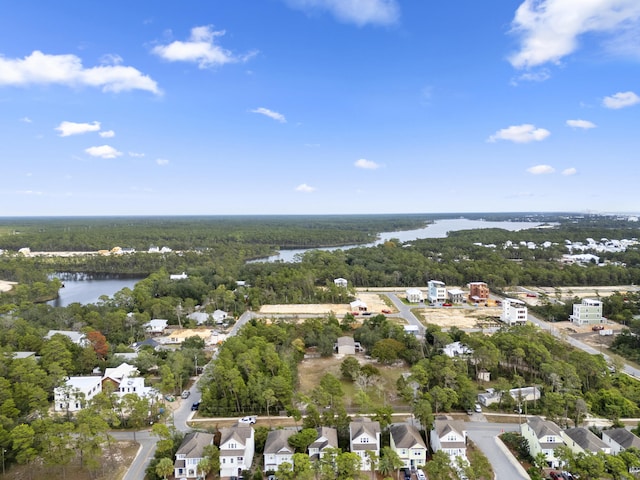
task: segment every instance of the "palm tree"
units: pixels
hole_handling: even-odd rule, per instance
[[[206,475],[211,472],[212,468],[211,462],[208,457],[204,457],[197,465],[197,471],[199,475],[201,474],[203,478],[206,478]]]
[[[164,480],[167,480],[167,476],[174,472],[174,464],[170,458],[164,457],[158,463],[155,470],[157,474],[162,476]]]

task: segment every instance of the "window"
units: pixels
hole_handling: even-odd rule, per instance
[[[361,443],[369,443],[369,438],[367,437],[361,437]]]

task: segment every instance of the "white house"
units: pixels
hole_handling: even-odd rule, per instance
[[[602,441],[611,448],[611,454],[617,454],[631,447],[640,448],[640,438],[624,428],[616,428],[610,429],[602,430]]]
[[[350,307],[352,311],[367,311],[367,307],[368,308],[366,303],[358,299],[350,303]]]
[[[319,433],[316,439],[308,448],[308,454],[312,460],[317,460],[323,457],[327,449],[338,448],[337,430],[335,428],[325,427],[319,427],[315,430]]]
[[[381,436],[380,422],[372,421],[368,418],[360,417],[349,423],[350,441],[350,452],[358,454],[361,460],[361,471],[371,471],[371,464],[369,458],[366,452],[369,451],[375,452],[376,456],[380,456]]]
[[[611,454],[611,448],[607,444],[588,429],[584,427],[576,427],[566,429],[560,432],[565,443],[575,454],[584,453],[590,453],[595,454],[599,452],[602,452],[606,454]]]
[[[560,462],[556,456],[554,450],[559,447],[565,445],[561,431],[557,424],[553,422],[545,420],[538,416],[528,417],[527,423],[521,424],[521,434],[528,442],[530,455],[534,458],[541,452],[545,455],[547,463],[550,468],[559,468]]]
[[[407,301],[410,303],[420,303],[424,301],[423,293],[420,289],[410,288],[412,289],[407,289],[405,293]]]
[[[505,298],[502,302],[502,314],[501,312],[500,320],[508,325],[524,325],[527,321],[527,315],[528,313],[526,304],[522,301],[517,299]]]
[[[295,449],[288,444],[288,438],[297,432],[294,430],[271,430],[268,434],[265,444],[264,451],[264,471],[276,471],[281,464],[286,462],[291,464],[293,467],[293,454],[295,453]]]
[[[194,312],[187,315],[187,318],[195,321],[197,325],[202,325],[204,324],[211,319],[211,317],[208,313],[204,312]]]
[[[474,350],[458,341],[450,344],[445,345],[443,348],[443,353],[449,357],[453,358],[455,357],[469,355],[473,353]]]
[[[427,447],[418,430],[415,426],[405,423],[399,423],[397,424],[392,424],[389,429],[390,433],[390,446],[398,455],[403,463],[403,467],[412,469],[426,464],[427,452]]]
[[[465,293],[463,290],[455,288],[456,289],[451,289],[447,290],[447,294],[449,302],[452,303],[463,303],[465,300]]]
[[[132,393],[139,396],[153,399],[159,395],[158,391],[154,388],[145,386],[145,381],[144,377],[139,376],[139,372],[136,367],[123,362],[120,366],[113,368],[106,368],[102,380],[102,389],[107,390],[106,383],[113,385],[113,393],[120,398]]]
[[[254,429],[251,426],[238,424],[234,426],[221,428],[221,434],[219,450],[220,456],[220,476],[223,478],[234,477],[240,477],[243,470],[249,470],[252,466],[255,449]]]
[[[355,341],[354,341],[353,337],[348,336],[338,337],[336,346],[338,354],[349,355],[355,355],[356,351]]]
[[[91,401],[95,396],[102,391],[102,378],[99,376],[86,376],[84,377],[69,377],[63,385],[54,389],[54,410],[60,412],[74,412],[80,410],[85,407],[87,402]]]
[[[430,280],[428,283],[428,292],[427,297],[430,303],[444,303],[447,299],[447,293],[446,288],[444,282],[439,281],[435,280]]]
[[[200,432],[193,432],[185,435],[184,439],[176,453],[176,459],[174,465],[174,475],[176,479],[187,479],[199,477],[197,469],[198,464],[204,457],[204,448],[209,445],[213,445],[214,435]]]
[[[153,319],[148,322],[142,325],[147,333],[156,334],[163,334],[168,325],[168,320],[164,319]]]
[[[347,288],[348,284],[348,282],[346,279],[342,278],[337,278],[333,280],[336,287]]]
[[[170,280],[183,280],[188,278],[188,276],[185,271],[180,274],[170,274]]]
[[[219,325],[223,323],[227,320],[228,316],[228,313],[224,311],[217,309],[213,312],[212,317],[215,323]]]
[[[44,338],[48,340],[52,338],[56,334],[62,335],[68,337],[73,343],[82,347],[88,346],[89,342],[86,337],[84,333],[74,331],[56,330],[49,330],[47,334]]]
[[[579,325],[586,325],[603,323],[606,321],[602,316],[602,301],[591,299],[583,299],[580,304],[573,304],[573,313],[569,318],[570,321]]]
[[[456,465],[456,458],[460,456],[463,460],[467,460],[466,454],[467,438],[467,433],[464,427],[464,423],[458,421],[436,420],[430,433],[431,447],[434,452],[441,450],[449,456],[452,465]]]

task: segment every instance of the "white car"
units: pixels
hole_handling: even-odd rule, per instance
[[[242,418],[237,421],[242,424],[255,424],[257,420],[257,416],[246,416]]]
[[[418,469],[416,472],[416,473],[418,480],[426,480],[426,478],[427,478],[425,474],[422,470]]]

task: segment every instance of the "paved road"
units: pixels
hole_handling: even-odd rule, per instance
[[[492,465],[496,478],[500,480],[504,479],[517,480],[527,480],[530,478],[524,469],[497,438],[500,433],[510,431],[519,432],[519,425],[511,423],[466,422],[465,427],[469,437],[484,454]]]
[[[141,445],[137,455],[124,476],[122,480],[140,480],[144,478],[146,469],[155,452],[158,438],[151,435],[150,430],[135,431],[135,440]],[[111,431],[110,435],[118,440],[134,441],[134,432]]]

